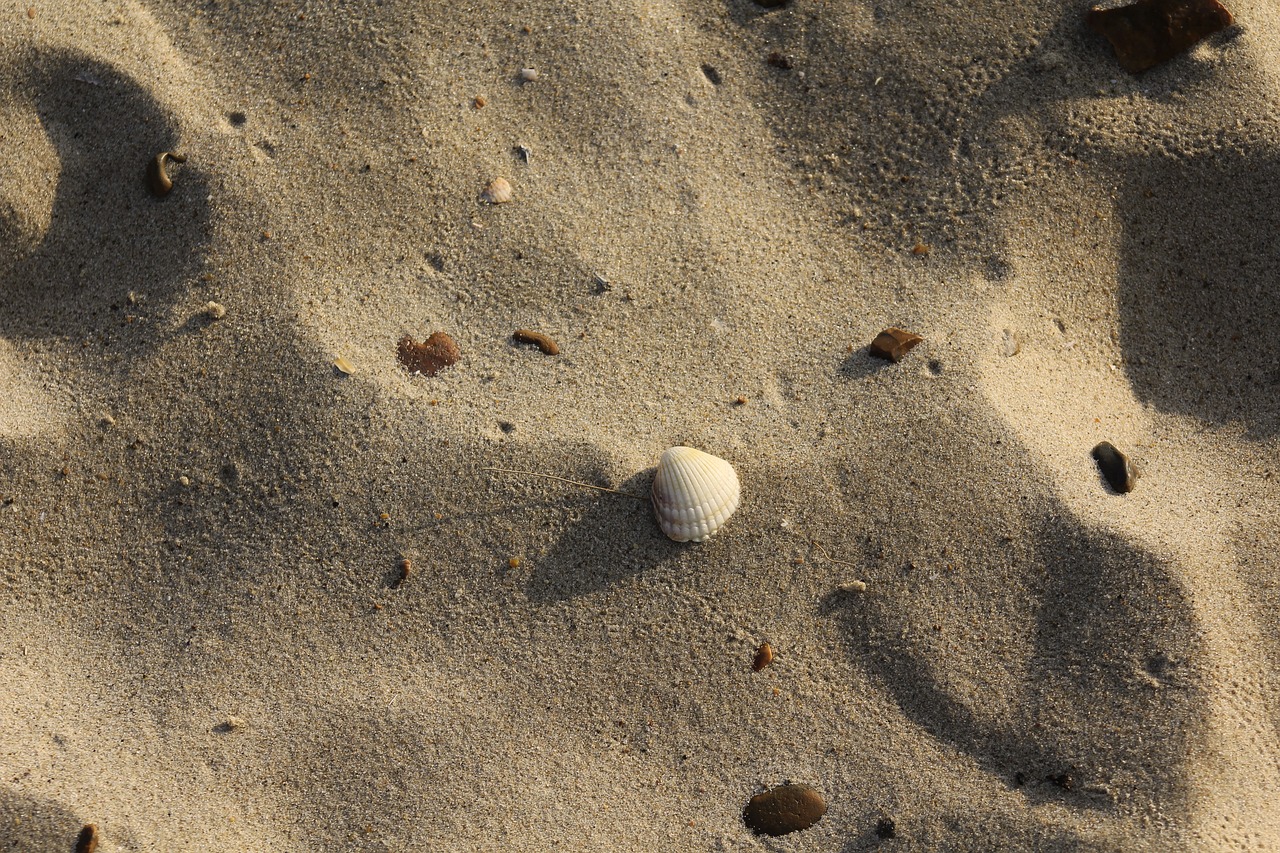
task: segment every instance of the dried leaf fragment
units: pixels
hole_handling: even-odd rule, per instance
[[[558,355],[559,347],[553,339],[543,333],[525,329],[519,329],[512,333],[513,340],[522,343],[535,344],[545,355]]]
[[[896,362],[900,362],[907,352],[923,341],[922,337],[898,328],[890,327],[879,333],[870,345],[869,351],[871,355]]]
[[[1087,26],[1110,41],[1122,66],[1131,73],[1139,73],[1175,57],[1202,39],[1232,24],[1232,15],[1216,0],[1140,0],[1135,4],[1113,9],[1091,8],[1086,15]]]
[[[406,336],[400,339],[397,350],[398,360],[412,373],[419,373],[429,376],[434,376],[443,368],[454,364],[461,359],[461,354],[454,340],[446,332],[434,332],[422,343],[415,342],[412,337]]]
[[[174,184],[166,169],[166,160],[181,164],[186,162],[187,156],[180,154],[166,151],[159,154],[149,162],[147,169],[147,181],[150,191],[157,197],[164,197],[172,191]]]

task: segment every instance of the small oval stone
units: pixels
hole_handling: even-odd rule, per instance
[[[779,836],[806,829],[816,824],[823,816],[827,809],[826,801],[816,789],[804,784],[786,784],[768,790],[752,797],[744,810],[744,823],[757,834]]]
[[[1101,472],[1113,490],[1119,493],[1127,493],[1132,491],[1139,475],[1138,469],[1127,456],[1110,443],[1103,441],[1093,448],[1092,454]]]

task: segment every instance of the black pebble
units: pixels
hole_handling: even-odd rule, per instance
[[[1092,454],[1097,463],[1100,470],[1112,489],[1118,493],[1127,493],[1133,490],[1138,474],[1138,470],[1128,457],[1108,442],[1100,442],[1093,450]]]

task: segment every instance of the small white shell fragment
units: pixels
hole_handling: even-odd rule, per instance
[[[352,375],[355,371],[354,366],[346,359],[340,356],[334,360],[333,365],[334,368],[344,375]]]
[[[536,69],[529,67],[525,67],[520,70],[519,76],[522,82],[536,82],[539,77],[538,71]]]
[[[864,593],[867,589],[867,585],[864,581],[858,580],[852,580],[841,584],[838,587],[840,591],[850,593]]]
[[[511,184],[506,179],[499,177],[492,180],[486,187],[481,195],[481,201],[492,204],[500,204],[512,201],[513,191]]]
[[[662,455],[652,487],[652,502],[658,523],[665,535],[675,541],[703,541],[716,534],[740,504],[740,482],[731,464],[725,460],[691,447],[677,446],[668,449]]]

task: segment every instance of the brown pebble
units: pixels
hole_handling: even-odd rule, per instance
[[[743,815],[745,824],[756,833],[777,836],[806,829],[816,824],[826,812],[827,805],[823,797],[812,787],[802,784],[785,784],[753,796],[745,808]]]
[[[752,669],[757,672],[761,671],[770,665],[773,660],[773,654],[772,649],[769,643],[765,642],[761,644],[756,653],[752,665]]]
[[[870,345],[869,351],[871,355],[896,362],[900,362],[907,352],[923,341],[922,337],[898,328],[890,327],[879,333]]]
[[[452,338],[446,332],[433,332],[424,343],[416,343],[411,336],[406,336],[400,339],[397,352],[400,362],[412,373],[419,373],[429,376],[433,376],[445,367],[455,364],[461,357],[460,351]]]
[[[167,173],[165,164],[166,160],[171,160],[176,163],[185,163],[187,159],[185,155],[178,154],[171,152],[160,152],[147,166],[147,182],[151,193],[157,197],[163,197],[169,194],[173,188],[173,181]]]
[[[525,329],[519,329],[512,333],[513,340],[522,343],[535,344],[543,353],[556,356],[559,352],[559,348],[553,339],[542,333]]]
[[[1131,73],[1139,73],[1175,57],[1205,37],[1223,29],[1232,23],[1232,15],[1216,0],[1141,0],[1137,3],[1114,9],[1091,8],[1086,15],[1086,25],[1109,40],[1121,65]]]
[[[1093,448],[1092,454],[1101,472],[1113,490],[1118,493],[1127,493],[1133,490],[1139,473],[1137,468],[1127,456],[1105,440]]]
[[[399,577],[396,584],[397,588],[409,579],[412,570],[411,561],[407,558],[403,558],[399,564]]]
[[[487,99],[482,95],[477,95],[474,99],[474,105],[476,109],[479,109],[485,107],[487,103]]]
[[[34,19],[36,16],[36,10],[34,6],[32,6],[27,8],[27,15],[29,19]]]
[[[99,842],[98,829],[95,824],[85,824],[77,837],[74,849],[75,853],[93,853],[97,850]]]
[[[521,561],[519,557],[511,557],[508,561],[509,568],[514,569],[519,568]]]
[[[913,246],[912,251],[913,255],[921,256],[929,254],[931,250],[930,245],[919,242]]]
[[[734,405],[739,406],[745,405],[748,401],[748,398],[744,396],[737,396],[733,402]]]

